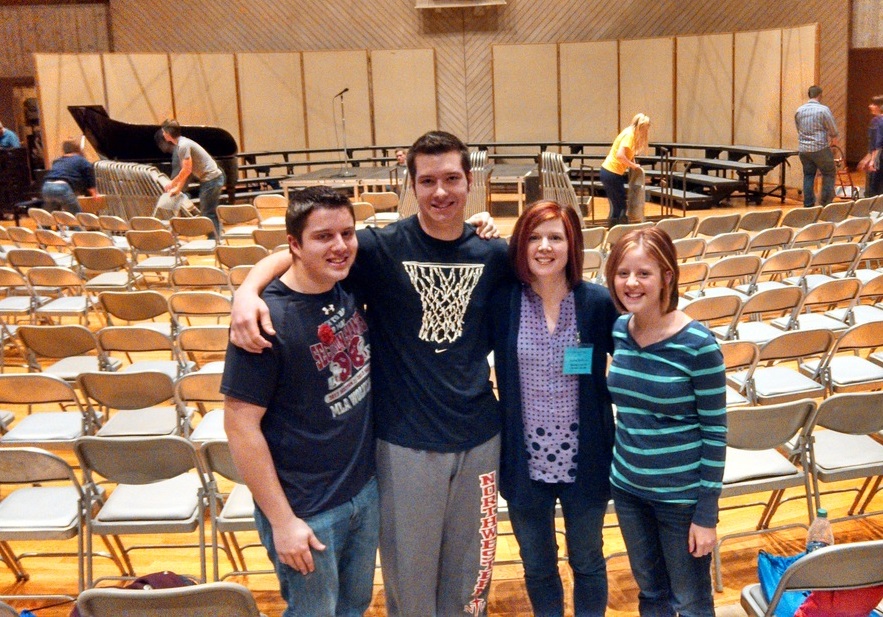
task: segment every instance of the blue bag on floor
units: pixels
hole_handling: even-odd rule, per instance
[[[764,596],[768,602],[772,598],[785,570],[793,563],[806,554],[805,552],[792,556],[780,556],[771,554],[761,550],[758,556],[758,577]],[[793,617],[795,612],[809,595],[810,591],[792,591],[784,593],[774,613],[775,617]]]

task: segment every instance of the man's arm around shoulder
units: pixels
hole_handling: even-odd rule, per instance
[[[224,407],[224,423],[232,456],[237,468],[251,491],[255,502],[270,522],[273,533],[273,540],[279,561],[293,568],[304,575],[314,571],[314,564],[311,550],[324,550],[325,546],[318,540],[309,526],[293,512],[280,483],[266,440],[261,431],[260,422],[267,409],[226,395]]]

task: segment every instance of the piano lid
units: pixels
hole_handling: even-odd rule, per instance
[[[168,153],[161,150],[155,138],[157,131],[161,129],[160,125],[129,124],[111,119],[102,105],[67,106],[88,141],[99,155],[110,160],[141,162],[148,162],[168,159]],[[196,141],[214,158],[234,157],[238,151],[236,141],[230,133],[220,127],[194,126],[182,126],[181,131],[182,135]]]

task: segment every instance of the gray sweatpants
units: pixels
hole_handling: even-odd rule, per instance
[[[387,614],[391,617],[450,617],[466,615],[485,615],[496,544],[497,485],[496,478],[499,459],[499,435],[465,452],[443,453],[409,449],[379,440],[377,444],[377,474],[380,492],[380,550]]]

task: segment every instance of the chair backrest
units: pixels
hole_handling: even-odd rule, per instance
[[[213,266],[195,265],[184,265],[175,267],[171,271],[169,277],[171,285],[175,290],[186,289],[211,289],[218,290],[226,288],[229,283],[227,274],[219,268]]]
[[[769,229],[765,229],[759,232],[750,240],[745,252],[750,253],[755,252],[759,253],[764,257],[773,249],[780,250],[790,245],[793,238],[794,230],[789,227],[774,227]]]
[[[163,315],[169,315],[169,324],[170,318],[166,297],[157,291],[151,290],[136,290],[138,291],[123,292],[107,291],[99,293],[99,300],[108,316],[131,323],[135,322],[152,320]]]
[[[714,215],[705,218],[700,221],[696,230],[696,235],[715,236],[725,233],[733,232],[737,229],[741,215],[737,213],[732,214]]]
[[[225,245],[221,245],[216,248],[216,257],[221,266],[229,269],[241,265],[253,265],[268,255],[269,251],[265,247],[257,245],[243,245],[239,246]]]
[[[682,310],[693,319],[707,324],[713,322],[721,320],[732,320],[739,312],[742,305],[742,301],[741,297],[735,294],[727,295],[698,297],[685,305]]]
[[[879,347],[883,347],[883,321],[874,321],[855,325],[851,327],[842,334],[837,341],[836,349],[832,350],[832,355],[839,352],[875,349]]]
[[[222,205],[218,206],[217,211],[218,218],[222,225],[236,225],[250,223],[259,223],[261,219],[258,210],[254,205],[248,204],[239,204],[237,205]]]
[[[229,328],[225,325],[200,325],[184,327],[178,333],[177,340],[182,352],[212,352],[225,353],[229,339]],[[181,379],[187,378],[185,374]]]
[[[47,251],[53,248],[61,252],[67,252],[70,248],[70,241],[56,231],[51,229],[36,229],[35,235],[40,247]]]
[[[100,228],[109,234],[123,234],[131,229],[128,223],[121,217],[112,215],[100,215],[98,218]]]
[[[734,255],[725,257],[718,261],[711,264],[708,278],[708,282],[733,282],[754,276],[759,269],[762,262],[761,258],[756,255]]]
[[[747,316],[757,314],[792,312],[801,304],[804,293],[799,286],[788,286],[786,287],[761,290],[748,297],[743,303],[739,318],[743,320]]]
[[[786,569],[769,603],[767,614],[772,615],[782,596],[786,591],[803,590],[821,590],[854,589],[883,584],[883,540],[840,544],[821,548],[799,559]]]
[[[169,230],[165,229],[137,230],[133,229],[126,232],[126,238],[133,250],[133,254],[137,255],[137,253],[152,254],[174,251],[178,246],[173,234]]]
[[[87,212],[79,212],[75,217],[78,225],[86,231],[99,231],[101,228],[98,215]]]
[[[282,228],[273,228],[267,229],[259,228],[252,231],[252,236],[254,243],[265,248],[269,251],[273,251],[277,247],[283,245],[287,245],[288,241],[288,237],[286,229]]]
[[[703,258],[716,258],[731,255],[736,255],[744,253],[750,240],[750,233],[743,231],[734,231],[720,234],[707,239],[706,246]]]
[[[159,230],[168,230],[169,228],[167,223],[156,217],[150,216],[134,216],[129,219],[129,225],[132,230],[144,231]]]
[[[181,291],[171,294],[168,299],[169,310],[175,320],[180,324],[182,318],[199,317],[208,317],[216,320],[229,317],[232,309],[232,299],[228,296],[212,291]]]
[[[814,357],[821,358],[829,352],[833,345],[835,337],[830,330],[814,329],[816,330],[794,330],[785,332],[781,335],[773,338],[760,346],[760,362],[786,360],[804,360]]]
[[[690,259],[702,259],[705,252],[707,244],[705,238],[689,237],[685,237],[673,241],[678,261],[684,261]]]
[[[76,324],[65,324],[61,325],[22,325],[18,328],[17,333],[25,347],[38,356],[49,358],[61,358],[87,354],[98,351],[98,344],[95,336],[89,328]]]
[[[80,402],[72,386],[62,379],[53,375],[41,373],[15,374],[6,373],[0,375],[0,403],[21,405],[30,404],[73,404],[79,409]]]
[[[112,482],[120,484],[146,484],[175,477],[193,469],[202,470],[195,447],[189,440],[178,436],[165,435],[145,437],[119,437],[109,438],[88,436],[79,438],[75,444],[74,449],[83,469],[90,474],[95,473]]]
[[[621,224],[616,225],[609,229],[604,242],[606,253],[625,235],[631,231],[638,229],[648,228],[653,226],[653,222],[643,222],[645,223]]]
[[[816,403],[811,399],[802,399],[781,404],[728,409],[727,414],[727,445],[733,448],[756,451],[772,449],[785,444],[801,432],[806,432],[816,409]]]
[[[372,219],[376,213],[374,208],[370,203],[358,201],[352,203],[354,214],[355,223],[365,223],[368,219]]]
[[[55,266],[48,267],[35,267],[28,270],[26,276],[33,287],[43,287],[60,288],[65,289],[77,295],[81,295],[84,291],[83,286],[83,281],[78,274],[67,268]]]
[[[288,206],[288,201],[284,195],[274,194],[264,194],[262,195],[257,195],[253,200],[253,205],[259,209],[272,209],[285,211]]]
[[[6,256],[8,263],[14,268],[20,272],[27,269],[35,267],[53,267],[57,265],[55,261],[50,254],[43,250],[32,248],[17,248],[7,251]]]
[[[39,228],[48,229],[55,229],[57,224],[55,219],[50,211],[40,208],[32,207],[27,210],[28,215]]]
[[[819,216],[819,220],[835,223],[839,223],[847,218],[854,204],[851,200],[846,202],[833,202],[824,206]]]
[[[672,240],[677,240],[682,238],[686,238],[694,234],[699,224],[699,216],[689,216],[687,217],[668,218],[659,220],[655,225],[660,229],[666,232]]]
[[[816,206],[812,207],[797,207],[785,213],[780,224],[782,226],[787,226],[798,229],[819,221],[824,222],[830,222],[825,219],[820,218],[823,211],[823,206]]]
[[[757,363],[760,357],[760,353],[758,345],[751,341],[734,340],[720,342],[720,346],[726,370],[745,369],[751,370]]]
[[[128,257],[125,251],[115,246],[104,246],[96,247],[75,247],[73,255],[78,263],[89,271],[98,272],[106,272],[119,270],[127,267],[128,263]]]
[[[82,615],[93,617],[117,617],[121,615],[128,617],[155,617],[159,615],[186,615],[190,617],[262,617],[250,591],[241,585],[227,582],[216,582],[198,585],[166,589],[134,590],[102,587],[89,589],[78,595],[77,606]]]
[[[11,448],[5,447],[0,449],[0,484],[32,484],[57,481],[69,481],[79,489],[80,485],[75,473],[69,464],[59,456],[42,449],[33,447],[27,447]]]
[[[811,223],[801,228],[796,230],[791,243],[792,248],[816,246],[819,247],[829,242],[834,232],[834,223],[820,221],[819,222]]]
[[[678,286],[680,294],[695,286],[701,286],[706,281],[709,271],[709,267],[707,263],[702,261],[683,263],[679,267]]]
[[[607,231],[604,227],[600,227],[582,228],[581,232],[583,239],[583,249],[595,249],[601,247]]]
[[[203,443],[200,450],[208,469],[217,473],[226,479],[239,484],[245,483],[235,464],[227,441],[217,440],[211,440]]]
[[[139,372],[86,372],[79,375],[77,383],[85,396],[101,405],[114,409],[140,409],[160,405],[174,398],[174,385],[170,376],[158,371],[141,371]]]
[[[96,247],[115,246],[112,238],[98,231],[76,231],[71,234],[71,243],[74,248],[79,247]]]
[[[815,420],[816,425],[842,433],[857,435],[873,435],[883,430],[883,401],[883,391],[869,392],[841,393],[830,396],[819,405]]]
[[[845,304],[850,308],[857,299],[862,287],[861,283],[858,279],[850,278],[845,278],[826,281],[809,290],[804,297],[802,306],[798,312],[806,310],[832,310],[839,305]]]
[[[775,209],[766,211],[756,210],[750,211],[742,215],[738,225],[738,229],[753,232],[757,232],[776,227],[782,215],[782,209]]]
[[[215,232],[214,225],[209,218],[202,216],[197,216],[193,217],[174,217],[169,220],[171,228],[175,235],[185,238],[205,237],[213,235]]]
[[[65,210],[56,210],[51,213],[58,229],[60,230],[73,227],[83,226],[75,215]],[[97,227],[97,216],[94,222]]]
[[[39,243],[38,242],[34,231],[28,228],[17,226],[13,226],[6,228],[6,230],[10,238],[15,245],[23,248],[32,247],[30,248],[37,247]]]
[[[383,192],[364,192],[360,194],[360,199],[365,202],[370,203],[376,211],[394,210],[398,208],[399,202],[399,197],[395,192],[389,191]]]

